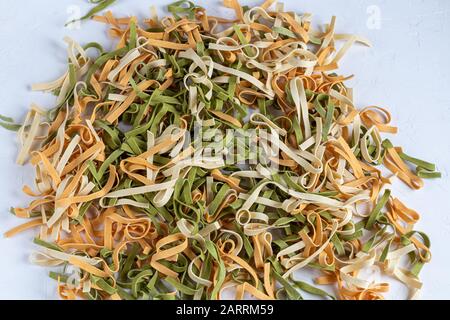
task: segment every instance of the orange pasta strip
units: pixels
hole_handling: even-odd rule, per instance
[[[36,219],[20,225],[4,233],[4,236],[8,238],[12,237],[20,233],[29,229],[31,229],[41,225],[43,225],[42,218],[37,218],[39,219]]]

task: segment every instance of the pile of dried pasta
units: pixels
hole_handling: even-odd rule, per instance
[[[30,228],[40,228],[34,241],[40,248],[30,257],[34,263],[57,268],[49,274],[58,282],[58,294],[65,299],[221,299],[227,290],[238,299],[253,297],[260,299],[302,299],[302,293],[333,299],[381,299],[390,286],[370,276],[377,270],[402,282],[409,288],[411,298],[416,297],[422,286],[418,276],[422,266],[431,259],[429,237],[414,228],[420,216],[392,195],[388,188],[391,179],[382,175],[380,164],[413,189],[423,188],[423,178],[440,177],[433,164],[409,156],[379,135],[397,133],[386,110],[373,106],[360,110],[355,107],[351,90],[343,84],[349,78],[336,73],[340,60],[354,43],[369,45],[362,37],[335,33],[335,17],[319,31],[312,27],[310,14],[298,15],[269,0],[257,7],[241,7],[236,0],[225,0],[225,6],[235,10],[235,19],[229,20],[208,15],[204,9],[188,1],[180,1],[168,6],[172,16],[160,19],[155,15],[139,24],[135,17],[115,18],[111,12],[91,17],[110,26],[109,34],[118,41],[115,51],[107,52],[97,42],[82,46],[67,37],[68,69],[62,77],[50,83],[35,85],[32,89],[51,92],[57,96],[56,107],[47,112],[33,104],[22,126],[15,125],[10,118],[2,117],[2,126],[19,130],[20,148],[18,164],[30,163],[36,168],[35,187],[24,186],[23,192],[35,199],[25,208],[13,208],[14,215],[31,220],[6,233],[8,237]],[[311,281],[299,281],[308,269]],[[243,144],[237,133],[251,141]],[[98,55],[94,60],[87,54],[88,50]],[[259,145],[255,153],[251,143]]]

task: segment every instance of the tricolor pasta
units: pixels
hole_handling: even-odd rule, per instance
[[[160,19],[155,15],[139,23],[136,17],[117,18],[109,11],[102,15],[96,15],[113,1],[104,1],[85,16],[109,26],[109,34],[118,41],[115,49],[108,53],[97,42],[82,46],[67,37],[68,69],[62,77],[52,82],[34,85],[33,90],[54,92],[57,106],[46,112],[34,104],[22,125],[14,124],[11,118],[0,116],[0,126],[18,131],[20,147],[17,163],[35,166],[35,187],[25,186],[23,191],[35,199],[27,206],[12,209],[17,217],[31,220],[5,233],[8,238],[30,228],[39,230],[34,242],[41,248],[30,257],[34,263],[60,269],[49,274],[58,282],[58,294],[65,299],[222,299],[225,291],[233,289],[236,300],[252,296],[258,299],[302,299],[301,292],[332,299],[381,299],[389,289],[388,283],[374,281],[364,276],[362,271],[375,268],[403,282],[410,290],[410,298],[417,297],[422,285],[418,277],[421,267],[431,260],[430,241],[425,234],[414,229],[420,215],[393,196],[388,186],[392,177],[396,176],[413,189],[423,188],[425,179],[440,177],[435,165],[412,157],[382,137],[383,133],[397,133],[388,111],[375,105],[359,109],[345,81],[352,77],[336,73],[344,55],[355,43],[370,46],[363,37],[335,33],[336,17],[320,31],[312,28],[312,15],[284,11],[283,5],[269,0],[256,7],[243,7],[235,0],[225,0],[224,5],[235,10],[235,18],[227,19],[207,15],[206,10],[188,1],[179,1],[168,6],[172,16]],[[319,270],[322,275],[308,282],[299,281],[296,276],[306,269]],[[335,292],[325,292],[320,285],[334,284]],[[381,164],[393,174],[385,178],[380,169]],[[88,50],[97,50],[97,58],[91,59]]]

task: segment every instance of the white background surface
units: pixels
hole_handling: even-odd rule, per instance
[[[394,183],[394,194],[423,215],[417,228],[429,234],[432,241],[433,261],[422,270],[421,277],[424,283],[423,299],[450,299],[450,180],[448,175],[450,167],[450,147],[448,130],[450,122],[450,0],[398,0],[394,1],[370,0],[285,0],[286,9],[313,13],[315,23],[328,23],[332,15],[337,15],[337,32],[354,33],[366,36],[374,43],[373,48],[353,47],[341,63],[341,73],[357,75],[349,84],[355,88],[355,100],[358,107],[377,105],[388,108],[393,113],[393,123],[400,128],[399,134],[391,139],[396,145],[402,145],[407,153],[435,162],[443,173],[443,179],[428,182],[422,191],[411,191],[398,182]],[[90,21],[82,23],[80,29],[71,30],[63,26],[77,7],[84,13],[91,7],[85,0],[0,0],[0,113],[22,121],[31,101],[46,107],[53,107],[54,96],[30,92],[31,83],[53,80],[66,70],[66,58],[63,37],[67,35],[82,43],[97,41],[112,49],[112,43],[107,39],[105,25]],[[28,232],[11,239],[0,238],[0,299],[56,299],[56,283],[47,276],[49,270],[29,264],[28,256],[34,247],[31,241],[35,232]],[[10,207],[27,205],[29,200],[20,192],[24,183],[32,184],[32,169],[15,165],[17,151],[15,134],[1,130],[0,137],[0,234],[22,222],[8,212]],[[150,5],[157,4],[159,14],[165,13],[165,5],[174,1],[136,0],[120,0],[110,9],[117,15],[136,15],[141,18],[148,16]],[[221,7],[219,0],[197,2],[215,14],[232,15],[232,11]],[[390,298],[404,298],[404,290],[395,288]],[[381,18],[379,28],[373,22],[378,10]],[[242,4],[257,4],[263,2],[241,0]]]

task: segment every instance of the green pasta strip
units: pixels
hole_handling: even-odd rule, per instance
[[[365,228],[369,230],[372,229],[377,219],[379,218],[381,211],[384,207],[388,201],[391,194],[391,190],[387,189],[389,190],[385,190],[385,191],[381,198],[377,203],[370,215],[365,226]]]
[[[90,19],[91,17],[104,10],[111,5],[117,1],[115,0],[90,0],[88,1],[97,5],[88,11],[85,15],[78,19],[75,19],[66,23],[65,26],[69,25],[75,22]]]

